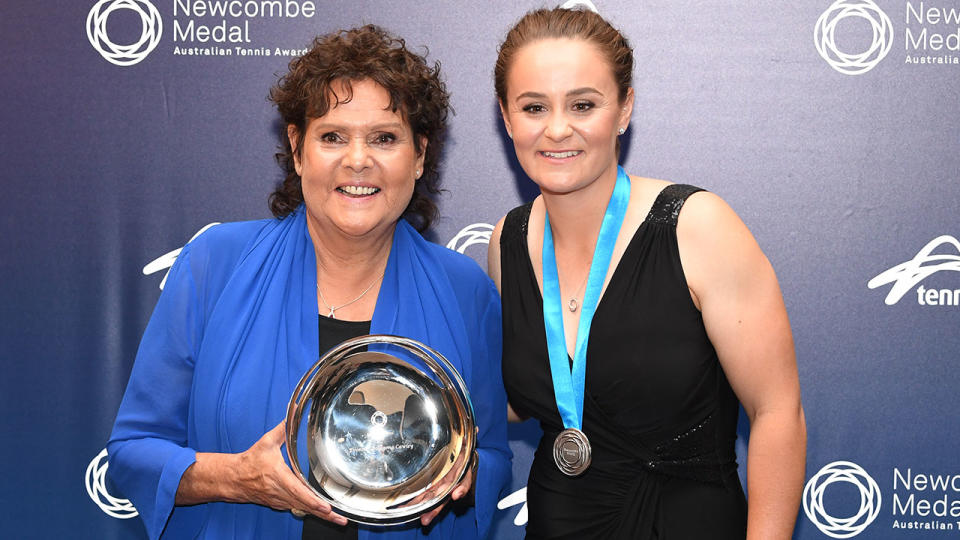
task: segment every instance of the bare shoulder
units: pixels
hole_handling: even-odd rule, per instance
[[[699,307],[719,290],[730,290],[748,286],[761,276],[773,275],[768,262],[750,231],[737,214],[722,198],[711,192],[701,191],[691,195],[681,209],[677,224],[677,241],[681,262],[687,282],[695,302]]]
[[[499,292],[501,284],[501,239],[506,221],[511,212],[516,211],[520,206],[512,210],[506,215],[499,219],[491,233],[489,241],[487,256],[487,261],[488,275],[495,283]],[[535,220],[535,215],[537,210],[538,202],[542,213],[542,203],[539,196],[534,201],[528,224],[533,225]],[[542,216],[540,220],[542,224]]]
[[[709,191],[699,191],[690,195],[684,204],[678,222],[678,227],[683,226],[690,228],[697,228],[716,223],[718,221],[731,221],[740,222],[739,217],[726,201],[716,194]]]
[[[719,196],[709,191],[699,191],[689,196],[679,214],[677,225],[678,240],[681,246],[691,243],[703,248],[724,249],[744,243],[755,243],[754,239],[744,223],[730,205]]]

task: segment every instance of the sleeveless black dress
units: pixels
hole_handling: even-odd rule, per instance
[[[570,478],[558,470],[551,455],[554,439],[564,427],[555,403],[545,337],[541,296],[527,248],[527,226],[531,205],[520,206],[507,214],[501,236],[501,278],[504,334],[503,376],[510,404],[520,414],[538,419],[544,433],[534,457],[527,488],[529,519],[526,538],[629,539],[643,540],[744,539],[746,532],[746,503],[738,475],[734,446],[739,405],[704,329],[702,318],[691,299],[679,257],[676,232],[677,217],[686,198],[700,188],[676,184],[665,187],[631,240],[598,305],[588,340],[583,429],[592,444],[592,464],[582,476]]]

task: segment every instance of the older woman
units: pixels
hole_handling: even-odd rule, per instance
[[[291,62],[289,71],[270,93],[285,123],[283,153],[278,156],[288,176],[270,199],[275,219],[219,225],[183,248],[145,332],[109,445],[111,478],[137,506],[151,538],[275,538],[412,537],[469,538],[485,536],[499,491],[508,478],[510,453],[506,440],[505,397],[499,372],[500,310],[495,288],[471,259],[427,242],[417,233],[429,227],[436,210],[428,195],[437,191],[437,168],[449,99],[438,73],[396,39],[373,25],[316,38],[310,51]],[[297,381],[324,351],[347,338],[369,333],[398,334],[422,341],[449,358],[464,377],[474,400],[478,429],[479,473],[473,487],[470,474],[451,494],[455,502],[423,516],[420,523],[383,529],[351,526],[293,476],[282,455],[284,410]],[[296,518],[307,513],[327,521]],[[474,506],[466,502],[472,486]]]
[[[805,428],[790,328],[774,271],[740,218],[718,197],[694,187],[629,175],[618,166],[619,136],[627,130],[633,107],[632,52],[625,38],[595,12],[560,9],[530,12],[511,29],[500,48],[494,81],[503,119],[521,167],[542,191],[536,201],[513,210],[495,228],[488,263],[502,292],[504,331],[504,379],[513,411],[537,418],[544,432],[531,469],[527,493],[529,507],[528,538],[674,539],[790,539],[800,499],[804,468]],[[751,422],[748,461],[749,512],[736,470],[734,450],[739,398]]]

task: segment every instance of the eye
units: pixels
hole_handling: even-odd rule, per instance
[[[342,142],[342,138],[339,133],[333,132],[324,133],[320,136],[320,140],[325,143],[335,143]]]
[[[546,108],[542,104],[536,103],[532,103],[522,107],[522,111],[531,114],[537,114],[545,112]]]
[[[586,112],[590,110],[596,106],[593,102],[584,100],[585,101],[578,101],[573,103],[572,107],[574,111],[579,112]]]
[[[397,139],[396,135],[387,132],[385,133],[380,133],[375,135],[373,139],[373,144],[380,145],[389,145],[394,143]]]

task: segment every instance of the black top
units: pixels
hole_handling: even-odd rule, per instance
[[[686,540],[703,538],[743,540],[746,529],[746,504],[736,471],[735,448],[738,404],[705,331],[701,314],[692,302],[679,257],[676,232],[677,217],[686,198],[701,189],[684,185],[669,185],[659,195],[647,217],[635,232],[597,307],[588,341],[583,430],[592,445],[592,463],[585,473],[575,479],[564,475],[553,462],[552,446],[563,425],[555,402],[544,329],[541,295],[528,252],[527,227],[531,204],[519,207],[507,214],[501,237],[501,256],[504,341],[503,376],[510,404],[518,413],[538,419],[544,433],[534,458],[527,489],[528,516],[527,538],[569,538]]]
[[[348,339],[369,334],[372,321],[344,321],[319,315],[319,350],[323,354]],[[302,540],[357,540],[358,536],[357,523],[350,521],[346,526],[342,526],[308,515],[304,519]]]

